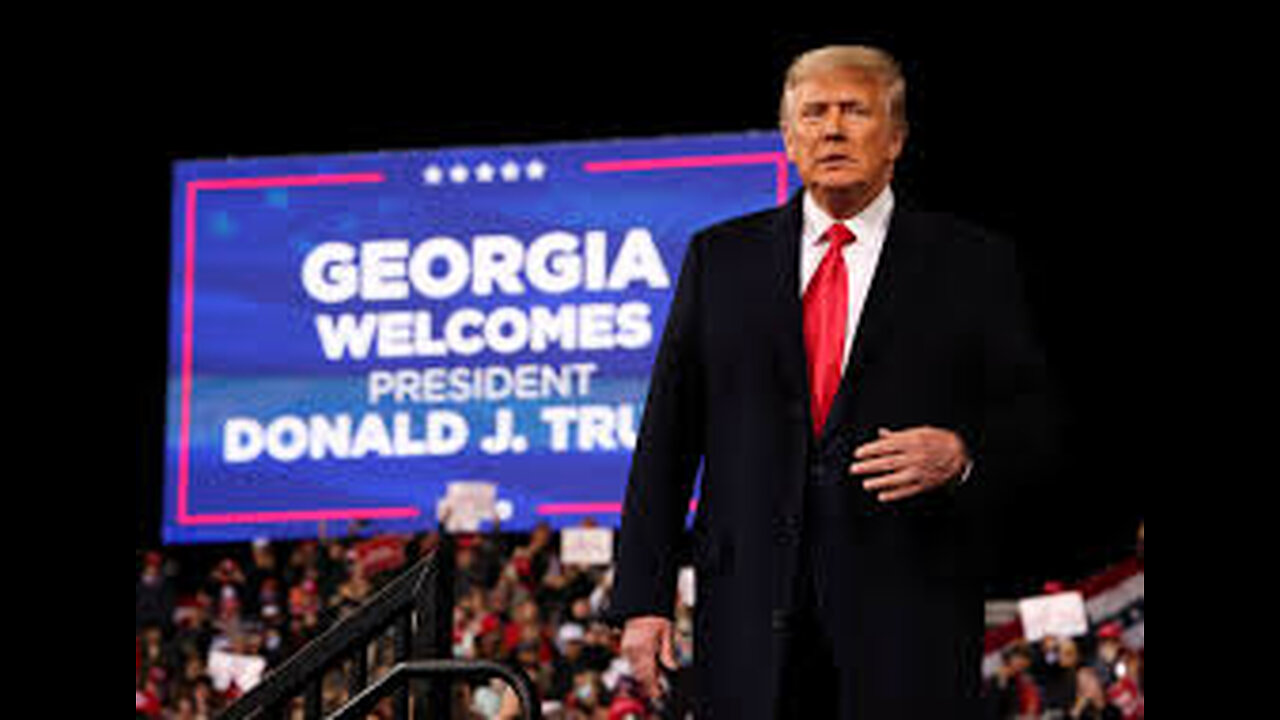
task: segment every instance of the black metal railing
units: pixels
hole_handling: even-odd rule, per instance
[[[526,718],[540,718],[536,695],[524,674],[490,662],[452,660],[452,642],[454,553],[452,538],[445,532],[436,550],[379,591],[358,610],[338,622],[265,677],[263,681],[221,714],[218,720],[283,720],[291,718],[300,703],[306,720],[355,717],[356,708],[371,707],[391,696],[395,719],[450,718],[452,687],[460,678],[499,676],[512,685],[521,701]],[[326,698],[326,686],[336,675],[343,681]],[[376,662],[379,655],[391,654],[392,663]],[[392,668],[373,678],[379,667],[390,664]]]

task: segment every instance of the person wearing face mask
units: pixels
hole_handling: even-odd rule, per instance
[[[556,650],[552,662],[552,675],[550,697],[562,698],[572,691],[573,678],[582,671],[588,669],[584,660],[583,651],[585,644],[585,632],[582,626],[576,623],[567,623],[558,630],[556,641]]]
[[[805,185],[784,206],[721,222],[696,234],[688,245],[655,361],[625,494],[610,617],[623,631],[622,652],[653,700],[665,696],[664,677],[677,669],[673,619],[677,576],[684,556],[691,553],[697,579],[694,652],[697,716],[743,720],[810,717],[868,720],[972,718],[979,710],[983,622],[982,572],[991,552],[983,536],[1013,512],[1019,492],[1052,466],[1058,441],[1046,361],[1034,337],[1013,247],[965,221],[919,209],[893,185],[895,167],[907,144],[906,81],[898,61],[879,48],[834,45],[802,54],[784,77],[779,116],[785,149]],[[690,539],[683,530],[700,467],[701,489]]]

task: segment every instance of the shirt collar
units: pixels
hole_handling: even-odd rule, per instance
[[[853,217],[840,221],[834,219],[816,202],[810,192],[805,191],[803,204],[804,220],[804,237],[808,245],[825,243],[824,234],[831,225],[837,222],[841,222],[849,228],[860,241],[881,237],[886,229],[894,204],[894,199],[891,186],[887,185],[879,195],[859,213]]]

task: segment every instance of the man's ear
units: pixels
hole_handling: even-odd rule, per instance
[[[895,162],[900,158],[905,148],[908,134],[908,130],[906,126],[900,125],[896,125],[892,131],[893,135],[891,146],[892,157]]]

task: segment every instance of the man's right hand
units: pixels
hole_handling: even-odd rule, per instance
[[[659,660],[669,671],[675,671],[678,667],[675,653],[673,624],[670,619],[660,616],[641,616],[628,619],[625,624],[621,644],[622,655],[628,662],[636,679],[640,682],[648,698],[657,699],[664,694],[658,664]]]

